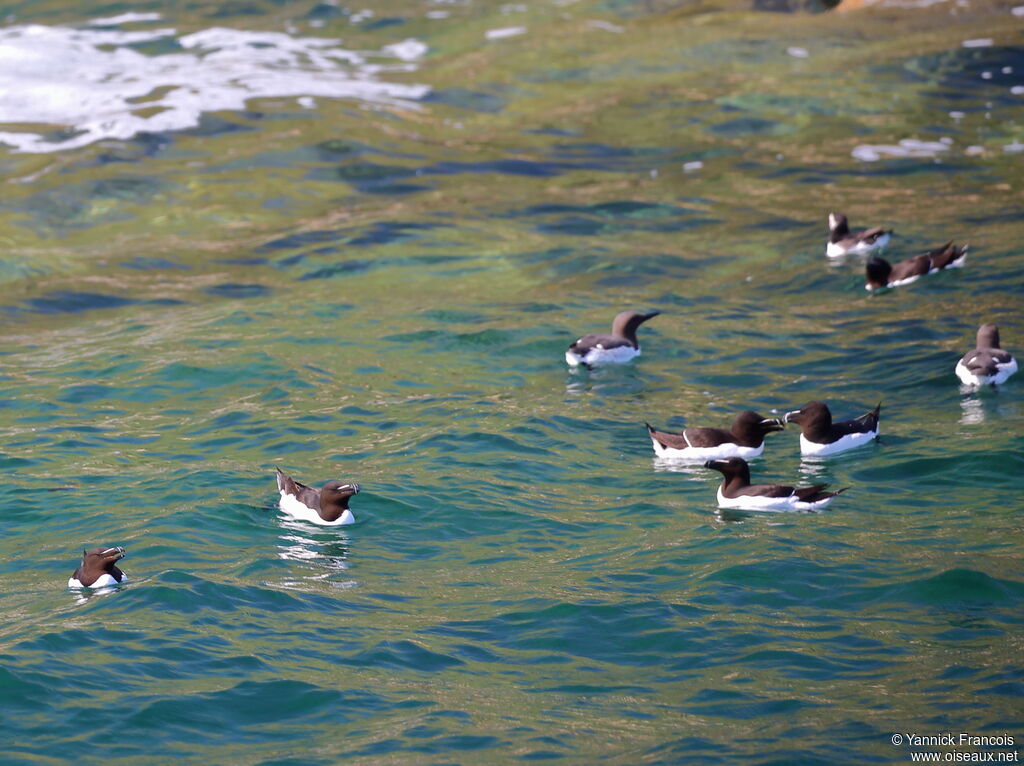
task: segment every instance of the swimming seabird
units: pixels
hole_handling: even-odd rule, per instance
[[[116,585],[125,582],[127,577],[115,564],[125,556],[125,550],[121,547],[100,547],[89,550],[83,550],[81,563],[69,579],[68,588],[101,588]]]
[[[783,420],[801,425],[800,444],[802,456],[822,456],[836,454],[865,444],[878,437],[879,427],[880,403],[872,410],[854,419],[835,423],[827,405],[821,401],[811,401],[798,410],[786,413]]]
[[[840,213],[830,213],[829,218],[830,235],[826,247],[826,256],[831,257],[839,257],[852,254],[865,254],[884,247],[889,243],[892,231],[876,227],[855,232],[851,232],[846,215]]]
[[[705,462],[705,467],[721,472],[724,478],[717,493],[719,507],[752,510],[814,510],[823,507],[846,488],[831,492],[824,491],[828,484],[820,484],[804,487],[797,487],[773,484],[751,484],[748,464],[740,457],[727,458]]]
[[[729,430],[706,427],[689,427],[678,433],[655,430],[650,424],[646,424],[657,457],[662,458],[686,460],[706,460],[716,458],[740,457],[750,459],[760,456],[764,449],[764,438],[768,433],[784,430],[784,423],[780,419],[766,418],[753,411],[748,410],[737,414]]]
[[[966,353],[958,362],[955,368],[956,375],[964,384],[969,386],[996,385],[1004,383],[1018,368],[1017,362],[1009,352],[1001,349],[998,326],[994,324],[983,324],[977,331],[976,348]]]
[[[866,263],[866,280],[865,289],[870,291],[888,287],[897,287],[915,282],[922,276],[945,269],[962,267],[965,263],[968,245],[959,247],[950,242],[924,254],[918,255],[893,264],[880,257],[874,256]]]
[[[625,363],[640,354],[640,346],[636,336],[637,329],[641,324],[658,315],[661,312],[641,313],[630,311],[623,311],[616,316],[613,322],[611,334],[590,334],[582,337],[570,345],[565,354],[566,361],[571,367],[582,366],[588,368],[598,364],[617,363]]]
[[[276,468],[277,485],[281,495],[279,503],[280,509],[294,518],[322,525],[341,526],[355,523],[355,518],[348,506],[350,498],[361,490],[357,484],[332,480],[327,482],[319,489],[314,489],[296,481]]]

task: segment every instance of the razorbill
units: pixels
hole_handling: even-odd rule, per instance
[[[276,468],[277,486],[281,495],[279,505],[281,510],[294,518],[322,525],[339,526],[355,523],[355,518],[348,506],[349,499],[361,490],[357,484],[332,480],[327,482],[319,489],[314,489],[296,481]]]
[[[573,367],[582,366],[588,369],[595,365],[613,363],[625,363],[640,354],[640,347],[636,334],[638,326],[661,313],[656,311],[647,314],[630,311],[622,311],[614,318],[611,335],[599,334],[590,334],[582,337],[570,345],[565,354],[566,362]]]
[[[820,484],[804,487],[797,487],[773,484],[750,484],[749,466],[742,458],[732,457],[727,459],[712,460],[705,463],[705,467],[721,472],[724,478],[717,492],[717,499],[720,507],[750,510],[812,510],[824,507],[832,498],[845,490],[845,488],[832,492],[824,491],[828,484]]]
[[[783,420],[764,417],[755,412],[748,410],[737,414],[729,431],[717,428],[703,427],[686,428],[680,433],[659,431],[646,424],[655,453],[658,458],[702,461],[717,458],[741,457],[747,459],[759,457],[764,449],[764,436],[771,432],[784,430]]]
[[[994,324],[983,324],[977,331],[976,348],[966,353],[958,362],[955,368],[955,373],[964,384],[970,386],[996,385],[1001,384],[1017,371],[1017,362],[1011,354],[1001,349],[998,326]]]
[[[968,245],[959,247],[950,242],[929,252],[892,264],[880,257],[874,256],[866,263],[866,280],[865,289],[869,291],[906,285],[915,282],[922,276],[945,269],[962,267],[965,263]]]
[[[876,227],[855,232],[850,231],[847,217],[841,213],[830,213],[828,221],[830,234],[826,247],[826,256],[831,257],[839,257],[852,254],[865,254],[884,247],[889,243],[892,231]]]
[[[879,427],[880,403],[872,410],[856,418],[846,421],[834,423],[828,406],[822,401],[811,401],[798,410],[786,413],[783,420],[801,425],[800,445],[802,456],[824,456],[839,453],[868,443],[879,436]]]
[[[115,564],[125,556],[125,550],[121,547],[101,547],[90,550],[83,550],[82,561],[68,581],[68,588],[101,588],[115,585],[125,582],[127,577]]]

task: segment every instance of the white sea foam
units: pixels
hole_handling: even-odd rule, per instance
[[[587,26],[592,28],[599,29],[609,32],[618,34],[624,32],[626,28],[603,20],[591,19],[586,22]]]
[[[386,72],[413,71],[428,47],[416,40],[401,41],[373,52],[356,52],[340,48],[337,40],[293,36],[278,32],[256,32],[214,27],[178,38],[174,29],[120,30],[24,25],[0,29],[0,123],[17,124],[17,130],[0,131],[0,142],[22,152],[51,152],[84,146],[105,138],[128,139],[141,132],[181,130],[197,126],[203,112],[243,109],[249,99],[264,97],[349,98],[373,104],[414,107],[430,91],[427,85],[390,83],[378,78]],[[130,47],[137,43],[176,42],[184,50],[150,56]],[[26,125],[46,127],[40,132],[24,129]],[[96,21],[110,23],[119,17]]]
[[[485,38],[488,40],[493,40],[502,39],[523,34],[528,30],[524,27],[518,26],[516,27],[510,27],[493,29],[485,31]]]
[[[947,2],[947,0],[887,0],[877,4],[881,7],[890,8],[927,8],[942,2]],[[865,5],[872,5],[876,3],[865,3]]]
[[[112,26],[130,23],[156,21],[161,18],[161,14],[157,13],[147,13],[127,12],[116,16],[94,19],[86,23],[90,26]]]
[[[851,155],[856,159],[867,162],[879,161],[883,156],[902,157],[935,157],[941,152],[948,151],[951,144],[950,140],[934,141],[922,141],[914,139],[903,139],[896,145],[873,145],[867,144],[859,145],[852,150]]]
[[[428,46],[420,41],[413,39],[408,39],[401,42],[383,46],[382,51],[403,61],[410,62],[418,60],[427,52]]]

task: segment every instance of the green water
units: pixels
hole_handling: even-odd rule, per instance
[[[986,392],[962,392],[952,371],[982,321],[998,322],[1005,346],[1021,356],[1024,21],[1007,2],[776,13],[729,3],[377,3],[369,16],[358,6],[274,2],[122,3],[8,3],[5,25],[75,25],[132,11],[161,17],[108,24],[109,31],[174,30],[134,48],[149,58],[179,54],[184,36],[217,27],[330,39],[391,69],[367,77],[430,91],[391,105],[350,98],[266,96],[203,115],[199,125],[40,153],[0,149],[0,376],[0,463],[8,475],[0,494],[0,762],[461,763],[907,763],[913,751],[1012,753],[1018,746],[939,748],[893,746],[893,733],[966,733],[1023,739],[1020,380]],[[770,436],[753,480],[827,482],[851,488],[820,514],[751,514],[716,510],[717,473],[655,462],[644,426],[725,425],[742,408],[779,414],[818,397],[844,418],[883,402],[881,442],[819,463],[801,461],[795,429]],[[971,244],[966,267],[873,297],[864,293],[861,261],[825,263],[826,216],[832,210],[897,231],[886,257],[897,261],[951,239]],[[276,509],[275,465],[305,482],[359,481],[354,526],[329,530],[286,520]],[[628,308],[663,312],[640,330],[644,355],[624,367],[573,374],[562,360],[567,344]],[[83,547],[124,545],[129,583],[110,594],[79,594],[64,588]],[[403,72],[381,50],[409,38],[428,46]],[[74,129],[16,121],[0,128],[64,141]],[[487,40],[488,30],[526,30]]]

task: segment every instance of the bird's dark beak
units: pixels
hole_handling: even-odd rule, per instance
[[[785,420],[774,418],[768,418],[761,421],[762,426],[766,432],[785,430]]]
[[[125,549],[121,547],[112,547],[114,548],[109,548],[103,551],[101,555],[106,559],[111,560],[115,562],[123,559],[126,555]]]
[[[797,410],[795,411],[788,412],[784,415],[783,422],[786,423],[792,422],[799,423],[798,416],[799,418],[801,411]]]

